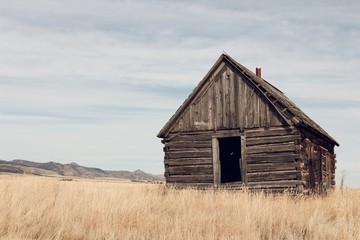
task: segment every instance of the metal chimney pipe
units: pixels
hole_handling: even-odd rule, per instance
[[[256,76],[260,78],[261,78],[261,68],[256,68]]]

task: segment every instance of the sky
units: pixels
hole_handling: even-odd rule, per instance
[[[156,135],[224,51],[243,65],[252,70],[261,66],[263,78],[282,90],[290,99],[340,143],[340,147],[336,147],[337,159],[337,183],[343,179],[346,187],[360,187],[360,145],[358,141],[360,116],[360,45],[360,1],[287,1],[283,0],[267,1],[186,1],[136,0],[132,1],[100,0],[32,0],[1,0],[0,5],[0,160],[24,159],[41,162],[54,161],[64,163],[76,162],[81,165],[112,170],[134,170],[138,169],[157,174],[163,173],[163,147]]]

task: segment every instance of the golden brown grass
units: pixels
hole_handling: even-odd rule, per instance
[[[238,191],[206,191],[166,189],[164,185],[151,185],[136,183],[79,180],[69,182],[51,178],[23,176],[0,176],[0,239],[7,239],[277,239],[360,239],[360,190],[337,190],[323,197],[291,197],[286,195],[274,196],[260,193],[254,194]]]

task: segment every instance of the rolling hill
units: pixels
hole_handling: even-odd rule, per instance
[[[94,168],[81,166],[75,163],[65,164],[58,163],[54,162],[50,162],[42,163],[25,160],[20,160],[16,160],[8,161],[0,160],[0,172],[7,173],[23,174],[27,174],[43,176],[57,176],[72,177],[95,178],[117,178],[133,180],[158,181],[164,180],[164,177],[159,175],[155,175],[141,171],[142,170],[128,171],[123,170],[115,171],[103,170],[99,168]]]

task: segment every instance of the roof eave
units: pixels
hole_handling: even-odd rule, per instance
[[[300,124],[296,124],[299,126],[310,130],[314,133],[323,137],[326,141],[335,145],[338,147],[341,145],[333,138],[329,135],[328,136],[323,134],[324,133],[319,132],[319,131],[303,121],[302,121],[300,122],[298,123]]]

